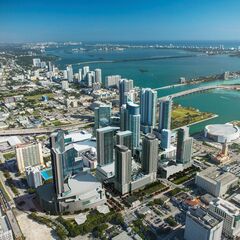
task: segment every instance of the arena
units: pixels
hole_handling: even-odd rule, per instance
[[[206,137],[217,142],[221,143],[234,141],[240,137],[240,132],[238,127],[233,125],[234,124],[213,124],[211,125],[207,125],[204,130],[205,137]]]

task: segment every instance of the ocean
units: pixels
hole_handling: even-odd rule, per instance
[[[226,55],[214,55],[210,56],[197,52],[192,52],[179,49],[133,48],[122,51],[100,51],[90,50],[77,53],[73,53],[70,49],[85,47],[81,45],[79,46],[68,46],[57,48],[48,49],[47,54],[53,54],[62,58],[56,64],[61,69],[65,69],[67,64],[73,64],[73,68],[76,73],[84,65],[90,66],[90,69],[101,68],[103,77],[109,75],[120,74],[123,78],[134,79],[134,86],[155,88],[178,83],[180,77],[184,77],[188,79],[203,76],[222,73],[226,71],[240,71],[240,57],[233,57]],[[240,92],[225,90],[214,90],[210,92],[193,94],[179,98],[173,101],[184,106],[189,106],[197,108],[201,111],[211,112],[220,116],[208,121],[191,126],[190,131],[194,133],[202,130],[206,124],[215,123],[223,123],[240,119]],[[199,46],[218,46],[222,44],[226,47],[236,47],[240,46],[240,42],[227,42],[223,43],[219,42],[191,42],[192,45]],[[158,90],[158,97],[165,96],[172,93],[185,90],[197,86],[183,86],[172,89]],[[240,84],[240,79],[228,80],[224,83],[236,83]],[[223,81],[216,81],[218,82],[204,83],[200,85],[222,83]],[[175,45],[182,45],[188,43],[183,42],[179,42]],[[103,62],[101,61],[116,61],[114,62]],[[154,60],[149,59],[154,57]],[[147,43],[150,45],[154,43]]]

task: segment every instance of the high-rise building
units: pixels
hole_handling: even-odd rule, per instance
[[[156,178],[158,159],[158,141],[155,136],[154,134],[149,133],[145,135],[145,136],[142,143],[142,169],[145,174],[147,174],[154,173]]]
[[[139,148],[140,144],[140,112],[139,105],[136,104],[128,101],[126,110],[127,112],[127,130],[130,130],[132,133],[132,145],[134,149]]]
[[[107,88],[118,87],[119,85],[119,81],[121,80],[121,76],[119,75],[114,75],[110,76],[107,76],[106,75],[104,84],[105,88]]]
[[[160,101],[159,104],[159,131],[161,131],[163,129],[170,129],[171,127],[171,118],[172,104],[172,100],[171,98],[167,98],[165,99]]]
[[[40,169],[37,165],[36,167],[28,167],[25,169],[26,173],[26,176],[29,187],[34,188],[36,188],[42,185],[43,183],[41,174]]]
[[[114,128],[110,127],[105,127],[96,130],[97,146],[97,157],[98,165],[103,166],[113,162],[113,158],[114,140]]]
[[[85,80],[87,75],[87,74],[90,70],[89,66],[84,66],[83,69],[83,75],[82,73],[83,80]]]
[[[41,62],[40,58],[34,58],[33,61],[33,66],[36,67],[41,67]]]
[[[116,135],[116,141],[117,145],[121,145],[125,146],[129,149],[132,150],[132,132],[127,130],[125,131],[119,131]]]
[[[43,69],[47,67],[47,65],[45,61],[41,61],[41,68],[43,68]]]
[[[53,66],[50,60],[48,63],[48,71],[51,72],[53,71]]]
[[[119,104],[120,108],[124,103],[125,105],[128,101],[128,95],[129,91],[133,89],[133,80],[121,79],[119,83]]]
[[[97,106],[94,110],[95,122],[94,130],[105,127],[109,126],[111,123],[111,107],[107,105],[102,105],[98,107]]]
[[[217,215],[223,219],[223,234],[230,239],[236,239],[240,237],[240,209],[236,206],[228,201],[220,198],[219,198],[212,201],[209,206],[209,211]]]
[[[144,133],[146,133],[151,132],[154,127],[155,127],[156,121],[156,112],[157,96],[157,92],[149,88],[145,88],[147,89],[142,89],[140,93],[140,106],[141,122],[141,126]]]
[[[64,182],[66,178],[82,171],[83,167],[83,165],[81,161],[77,161],[78,154],[77,150],[73,147],[65,146],[65,138],[64,131],[60,130],[51,134],[50,139],[51,156],[52,162],[53,180],[56,194],[62,196],[65,192],[69,191],[69,188]]]
[[[127,93],[127,97],[128,101],[135,102],[136,96],[136,91],[133,89],[131,90]]]
[[[186,164],[191,162],[192,156],[192,150],[193,140],[190,136],[189,138],[189,128],[187,127],[183,127],[179,129],[177,135],[177,144],[176,161],[177,163]]]
[[[26,167],[33,166],[42,165],[44,164],[43,160],[42,149],[42,145],[39,141],[38,143],[32,143],[22,144],[16,145],[16,155],[18,168],[20,173],[24,172]]]
[[[69,82],[65,80],[62,80],[61,84],[62,82],[62,90],[66,90],[69,89]]]
[[[129,150],[126,146],[120,145],[116,145],[115,148],[115,180],[114,184],[116,189],[123,195],[129,192],[129,185],[131,181],[132,164],[131,155],[131,150]]]
[[[68,80],[68,74],[67,70],[63,70],[63,78],[64,80]]]
[[[123,131],[127,130],[128,128],[128,115],[127,108],[126,104],[125,104],[121,106],[120,111],[120,130]]]
[[[95,69],[95,79],[96,83],[100,83],[101,85],[102,81],[102,73],[101,69]]]
[[[86,82],[88,87],[92,87],[93,85],[94,82],[95,84],[95,72],[94,71],[90,71],[87,73]]]
[[[92,208],[105,203],[105,193],[101,183],[91,174],[83,169],[83,159],[81,155],[82,151],[79,147],[79,145],[68,141],[62,130],[58,130],[57,132],[52,133],[50,137],[51,157],[52,161],[53,183],[45,184],[37,188],[37,196],[38,196],[40,205],[47,211],[54,213],[74,212],[75,211],[82,210],[86,208]]]
[[[52,164],[53,180],[55,191],[57,195],[62,195],[63,192],[64,194],[64,154],[63,154],[65,150],[64,136],[64,132],[62,131],[58,131],[51,134],[50,139],[51,156]]]
[[[82,73],[82,69],[80,67],[78,74],[78,82],[81,82],[83,78]]]
[[[69,82],[73,82],[73,70],[72,65],[68,65],[66,71],[67,69],[67,78]]]
[[[189,240],[220,240],[221,238],[223,226],[223,220],[214,214],[211,213],[202,208],[199,208],[195,209],[191,209],[187,212],[186,219],[184,237],[184,239]]]
[[[165,149],[169,149],[171,144],[171,130],[167,129],[163,129],[161,132],[161,145],[160,143],[161,148],[165,150]]]

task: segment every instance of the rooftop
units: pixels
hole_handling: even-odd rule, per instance
[[[228,201],[224,200],[220,198],[217,199],[211,202],[211,204],[217,207],[229,215],[239,216],[240,218],[240,209],[233,204]]]
[[[207,125],[206,127],[206,131],[207,129],[209,133],[213,135],[224,136],[228,136],[236,133],[239,132],[239,128],[238,127],[231,124],[214,124],[210,125]]]
[[[226,172],[216,167],[210,167],[204,170],[197,174],[200,176],[202,176],[210,180],[217,182],[221,182],[222,184],[226,184],[231,182],[232,181],[237,179],[237,177],[233,174],[229,172]]]
[[[81,195],[81,198],[83,198],[93,195],[91,194],[95,194],[95,190],[102,187],[101,183],[92,175],[86,172],[82,172],[78,174],[77,174],[72,177],[68,179],[68,186],[67,186],[71,191],[66,195],[63,197],[69,197],[74,196]]]
[[[75,217],[76,224],[77,223],[79,225],[83,224],[87,219],[87,214],[85,213],[81,213],[79,214]]]
[[[132,238],[124,231],[122,232],[116,236],[111,239],[114,240],[124,240],[122,239],[126,240],[130,240],[134,239]]]
[[[209,228],[210,229],[214,227],[219,224],[222,220],[219,218],[218,218],[211,213],[207,212],[205,209],[200,207],[201,208],[192,209],[188,212],[188,216],[189,216],[197,222],[205,227]]]

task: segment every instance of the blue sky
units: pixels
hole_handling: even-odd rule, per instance
[[[0,0],[0,42],[50,41],[84,41],[88,40],[97,41],[152,40],[240,40],[240,0],[74,0],[69,0],[65,1],[61,0]]]

